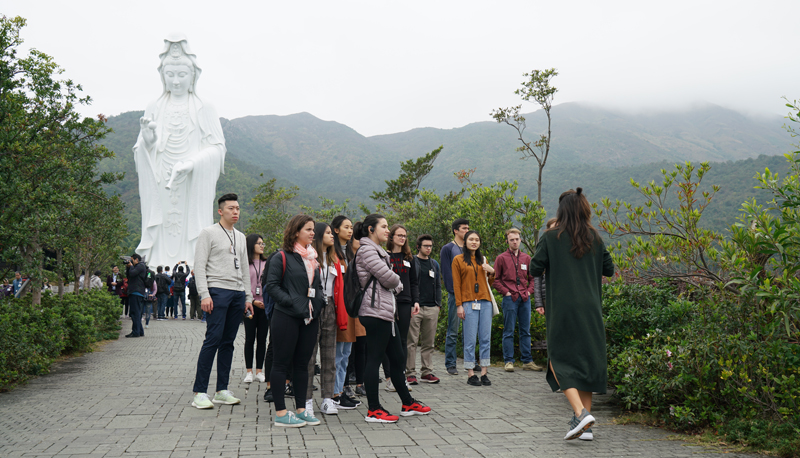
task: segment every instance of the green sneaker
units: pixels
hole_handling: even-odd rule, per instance
[[[213,404],[209,398],[208,393],[196,393],[191,404],[191,405],[199,409],[213,409]]]
[[[214,398],[212,402],[218,404],[232,405],[241,403],[240,399],[234,397],[232,392],[228,390],[221,390],[215,394]]]
[[[297,413],[297,418],[304,421],[307,425],[311,426],[315,426],[321,424],[320,420],[315,417],[312,412],[307,409],[301,413]]]
[[[275,415],[275,421],[274,425],[280,427],[287,427],[296,428],[306,426],[306,421],[299,419],[293,412],[289,411],[282,417]]]

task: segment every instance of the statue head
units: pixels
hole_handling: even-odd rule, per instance
[[[169,78],[175,74],[185,75],[189,85],[188,92],[196,93],[196,84],[202,70],[196,65],[196,55],[191,52],[186,36],[181,33],[173,33],[164,40],[165,46],[161,53],[159,54],[160,62],[158,69],[162,82],[163,93],[171,92]]]

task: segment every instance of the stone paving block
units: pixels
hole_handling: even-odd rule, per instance
[[[127,415],[123,416],[115,416],[106,427],[109,429],[132,429],[130,428],[141,429],[146,428],[153,417],[150,415]]]
[[[128,449],[129,452],[140,452],[163,451],[172,451],[176,446],[179,440],[178,436],[171,434],[156,434],[152,435],[142,435],[138,436]]]

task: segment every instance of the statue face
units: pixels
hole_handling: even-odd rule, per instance
[[[188,93],[192,83],[193,76],[192,69],[184,65],[167,65],[162,68],[166,84],[167,90],[174,95],[181,96]]]

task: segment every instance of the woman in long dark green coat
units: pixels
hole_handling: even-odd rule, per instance
[[[560,196],[555,226],[545,232],[539,242],[531,262],[531,275],[538,276],[547,273],[546,318],[549,361],[547,379],[553,391],[562,389],[575,413],[565,440],[577,439],[587,432],[583,439],[591,439],[590,429],[594,422],[591,412],[592,392],[605,393],[607,386],[607,360],[604,324],[602,314],[602,276],[612,276],[614,272],[613,262],[598,232],[591,224],[591,208],[580,187],[576,191],[570,190]]]

